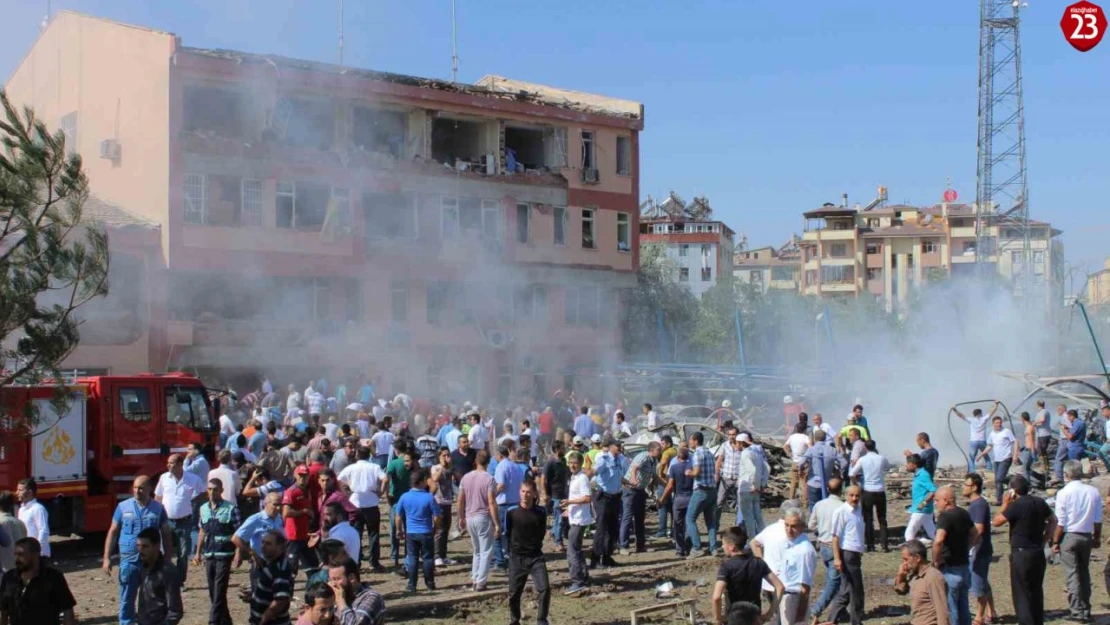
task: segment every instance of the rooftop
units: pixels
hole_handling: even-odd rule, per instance
[[[85,220],[98,222],[108,228],[119,229],[133,228],[154,230],[160,228],[157,223],[140,217],[129,212],[116,204],[105,201],[94,195],[90,195],[83,205],[82,216]]]

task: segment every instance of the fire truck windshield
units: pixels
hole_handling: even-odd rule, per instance
[[[167,418],[169,422],[177,423],[193,430],[207,432],[214,431],[216,427],[215,421],[211,416],[207,407],[205,390],[200,387],[170,387],[165,389],[165,395]]]

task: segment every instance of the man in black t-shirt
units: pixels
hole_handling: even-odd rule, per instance
[[[15,542],[14,549],[15,568],[5,572],[0,580],[0,620],[10,625],[72,625],[76,623],[73,610],[76,603],[63,574],[41,560],[41,546],[38,540],[32,537],[25,537]]]
[[[520,505],[506,513],[505,531],[509,547],[508,581],[509,591],[510,625],[519,625],[521,616],[521,598],[526,581],[530,576],[536,593],[537,611],[536,625],[548,625],[547,619],[550,601],[550,587],[548,573],[542,550],[543,539],[546,532],[546,510],[536,505],[538,498],[538,489],[534,480],[526,477],[520,486]]]
[[[468,436],[459,436],[458,441],[458,448],[451,452],[451,458],[452,472],[457,485],[467,473],[474,470],[477,453],[477,450],[471,447]]]
[[[748,537],[743,526],[735,526],[726,531],[723,538],[725,558],[719,568],[712,603],[715,624],[723,622],[723,616],[729,612],[724,606],[724,596],[727,592],[729,606],[741,602],[753,603],[757,608],[761,605],[761,588],[764,579],[775,587],[775,599],[773,603],[763,615],[764,622],[777,612],[777,604],[784,591],[784,586],[771,570],[765,561],[744,550]]]
[[[993,598],[993,592],[989,579],[989,570],[993,553],[990,531],[991,523],[990,504],[982,495],[983,482],[982,476],[976,473],[969,473],[965,478],[963,493],[969,502],[967,509],[979,535],[979,544],[972,548],[971,561],[971,575],[970,596],[978,602],[975,621],[990,622],[998,620]]]
[[[947,584],[949,614],[953,622],[962,625],[969,625],[971,621],[969,598],[970,579],[969,552],[970,547],[977,544],[979,539],[978,533],[967,511],[956,506],[954,490],[948,485],[937,490],[934,499],[934,503],[937,514],[935,542],[933,546],[934,554],[934,564],[941,570]]]
[[[1057,517],[1043,499],[1029,494],[1031,484],[1021,475],[1010,477],[1010,489],[1004,493],[1002,506],[991,522],[996,527],[1009,523],[1011,551],[1010,558],[1010,577],[1017,622],[1023,625],[1044,625],[1044,596],[1043,587],[1046,562],[1043,548],[1055,532]]]
[[[545,465],[541,479],[541,505],[545,506],[550,515],[554,517],[552,531],[554,543],[557,551],[564,551],[564,535],[569,532],[569,524],[565,523],[561,513],[561,502],[569,497],[569,486],[570,472],[565,455],[565,442],[558,440],[552,443],[552,457]]]

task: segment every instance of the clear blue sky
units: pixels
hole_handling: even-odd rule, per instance
[[[978,5],[974,0],[921,2],[630,0],[539,2],[495,0],[458,0],[460,80],[472,81],[488,73],[642,101],[646,107],[646,127],[642,137],[642,194],[707,195],[721,218],[756,244],[781,243],[802,226],[801,212],[848,193],[850,202],[868,202],[879,185],[887,185],[892,201],[918,203],[938,202],[948,176],[964,201],[974,199],[976,152]],[[1022,15],[1029,179],[1032,215],[1063,229],[1069,262],[1097,266],[1110,251],[1110,214],[1107,185],[1110,181],[1110,40],[1087,54],[1076,52],[1065,41],[1058,25],[1065,3],[1034,0]],[[328,61],[336,60],[336,2],[327,0],[53,0],[54,10],[65,8],[172,31],[191,46],[231,48]],[[449,0],[346,0],[346,62],[351,65],[432,77],[449,78],[451,47]],[[0,0],[5,25],[0,43],[0,76],[8,76],[33,40],[47,0]]]

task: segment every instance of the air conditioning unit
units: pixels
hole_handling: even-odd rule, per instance
[[[506,333],[499,331],[492,331],[485,335],[490,346],[496,349],[502,349],[508,346],[511,339]]]
[[[114,139],[104,139],[100,145],[100,158],[117,161],[121,158],[121,147],[119,142]]]
[[[590,183],[599,183],[599,172],[597,168],[586,168],[582,170],[582,176],[583,182]]]

